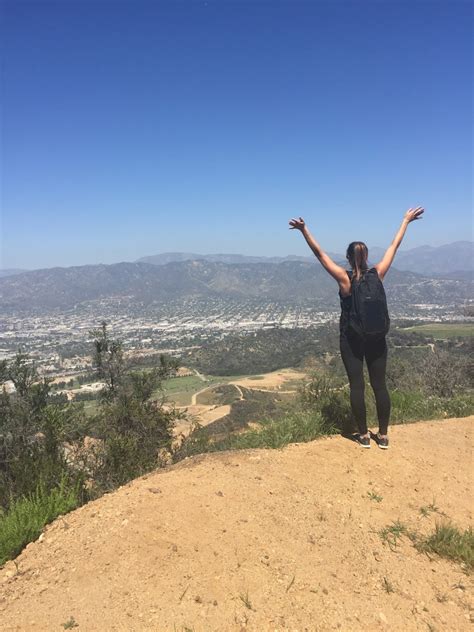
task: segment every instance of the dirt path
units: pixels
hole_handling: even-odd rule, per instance
[[[194,374],[202,380],[200,381],[207,382],[207,380],[204,375],[201,374],[197,369],[193,369]]]
[[[0,629],[4,631],[59,631],[74,617],[78,631],[243,632],[340,630],[346,632],[387,630],[454,631],[471,630],[472,580],[457,563],[418,553],[405,536],[393,550],[382,542],[379,531],[396,520],[422,533],[428,533],[441,518],[439,512],[423,517],[419,508],[433,504],[462,529],[472,524],[472,433],[474,417],[392,427],[390,450],[366,449],[337,436],[275,450],[251,450],[200,455],[141,478],[52,523],[38,542],[30,544],[17,560],[18,570],[9,562],[0,572]]]

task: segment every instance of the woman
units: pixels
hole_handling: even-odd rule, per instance
[[[360,432],[354,436],[362,447],[370,448],[370,437],[374,439],[380,448],[387,449],[389,445],[387,433],[390,413],[390,399],[385,380],[387,356],[387,346],[385,336],[373,341],[364,340],[348,327],[351,302],[351,278],[359,280],[368,269],[368,250],[366,245],[359,241],[352,242],[347,248],[346,257],[351,267],[351,273],[335,263],[321,248],[309,231],[303,219],[301,217],[290,220],[290,229],[296,229],[301,231],[312,251],[326,270],[338,282],[341,307],[340,328],[340,346],[341,356],[349,379],[351,408]],[[380,262],[373,266],[382,282],[391,265],[410,222],[420,219],[424,211],[423,207],[411,208],[405,213],[400,229]],[[369,432],[367,427],[364,391],[363,360],[365,356],[371,385],[375,396],[379,428],[377,434]]]

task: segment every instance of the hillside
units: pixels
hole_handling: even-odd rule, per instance
[[[442,513],[463,529],[472,523],[472,483],[470,472],[473,417],[396,426],[391,429],[392,447],[387,453],[374,447],[366,451],[339,435],[278,450],[251,450],[200,455],[134,481],[56,521],[17,558],[17,569],[11,561],[1,570],[0,627],[3,631],[59,630],[67,627],[88,630],[229,632],[233,631],[316,630],[470,630],[469,578],[458,563],[419,553],[405,536],[393,548],[382,542],[379,531],[396,520],[421,533],[430,533]],[[436,510],[424,517],[419,508],[436,505]]]

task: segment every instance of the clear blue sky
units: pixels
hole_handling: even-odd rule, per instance
[[[2,267],[32,268],[128,260],[165,251],[222,252],[269,255],[309,254],[300,234],[287,228],[291,216],[302,215],[325,250],[342,251],[350,240],[363,239],[370,246],[388,246],[406,208],[423,204],[426,218],[410,226],[403,248],[472,238],[471,199],[471,3],[451,1],[307,1],[95,1],[30,2],[3,0],[1,25],[3,66],[2,209]]]

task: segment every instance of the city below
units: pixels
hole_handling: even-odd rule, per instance
[[[188,350],[222,338],[229,334],[251,334],[259,330],[275,328],[301,329],[326,324],[337,326],[340,310],[333,305],[327,306],[321,301],[306,301],[295,305],[277,301],[253,299],[244,300],[188,298],[172,301],[160,307],[153,307],[123,305],[123,300],[105,299],[82,304],[77,309],[42,315],[5,315],[0,318],[0,359],[11,359],[19,349],[34,359],[41,373],[52,377],[74,375],[90,369],[92,348],[90,331],[99,327],[102,321],[107,322],[112,336],[121,340],[129,357],[137,357],[162,353],[179,356]],[[443,304],[421,303],[408,306],[392,306],[390,310],[392,321],[405,320],[424,322],[472,321],[469,308],[460,309],[458,304]]]

